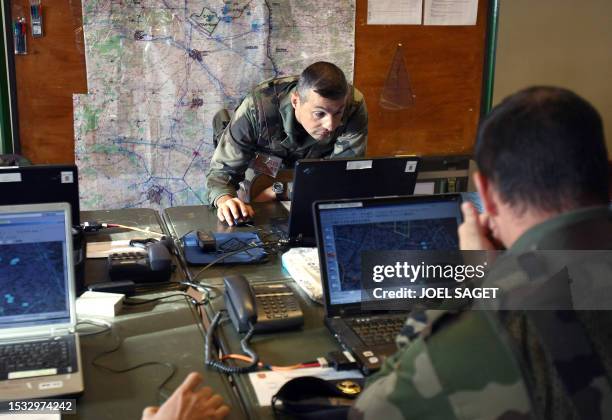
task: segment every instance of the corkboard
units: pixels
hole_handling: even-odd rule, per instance
[[[480,0],[476,26],[371,25],[367,25],[367,0],[357,0],[355,68],[355,86],[364,93],[369,113],[369,130],[367,154],[373,156],[400,154],[462,154],[471,152],[480,115],[483,73],[486,47],[488,0]],[[401,42],[414,100],[412,105],[405,109],[397,110],[388,110],[381,107],[380,98],[397,46]]]
[[[87,93],[84,47],[82,28],[81,0],[43,2],[43,24],[44,36],[40,38],[31,38],[30,26],[29,0],[13,0],[11,7],[13,16],[21,9],[28,21],[27,42],[28,55],[15,55],[15,65],[21,153],[35,163],[74,163],[74,139],[72,93]]]
[[[355,68],[355,84],[365,95],[369,113],[369,136],[367,154],[371,156],[397,154],[463,154],[471,151],[480,113],[481,91],[485,50],[488,0],[480,0],[477,25],[458,27],[447,26],[441,27],[414,25],[366,25],[367,0],[357,0]],[[87,92],[81,9],[81,0],[70,0],[58,2],[43,2],[45,37],[32,39],[28,29],[28,55],[15,57],[21,152],[34,163],[68,163],[74,161],[74,142],[72,94]],[[406,64],[415,101],[407,110],[387,110],[380,107],[379,99],[398,43],[402,44]],[[21,6],[29,18],[28,0],[14,0],[11,7]]]

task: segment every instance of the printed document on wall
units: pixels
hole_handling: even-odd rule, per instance
[[[368,0],[367,24],[374,25],[398,25],[415,24],[420,25],[422,22],[422,0]]]
[[[424,25],[476,25],[478,6],[478,0],[425,0],[424,13]]]

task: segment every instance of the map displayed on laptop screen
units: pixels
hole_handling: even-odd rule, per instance
[[[0,271],[3,277],[0,295],[0,328],[18,327],[51,323],[70,322],[69,303],[67,297],[67,276],[65,264],[66,256],[64,213],[60,212],[4,214],[0,215]]]
[[[403,250],[429,250],[454,249],[458,248],[457,225],[457,218],[446,218],[442,219],[429,219],[346,225],[334,226],[334,236],[341,291],[360,290],[361,276],[361,254],[366,251]]]
[[[459,244],[457,229],[460,222],[459,208],[456,201],[435,201],[433,202],[408,202],[368,207],[355,206],[320,210],[320,218],[322,241],[326,257],[325,269],[329,286],[331,303],[353,303],[361,300],[361,254],[366,251],[405,250],[448,250],[457,249]]]

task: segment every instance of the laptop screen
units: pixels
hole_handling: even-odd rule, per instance
[[[297,239],[301,246],[315,244],[315,231],[313,221],[312,206],[315,201],[372,197],[402,196],[413,194],[420,158],[412,156],[386,157],[350,159],[314,160],[300,160],[295,169],[292,201],[289,224],[289,237],[293,240]]]
[[[77,167],[71,163],[64,165],[36,165],[20,167],[6,167],[0,168],[0,205],[12,205],[40,203],[68,202],[71,207],[71,217],[74,224],[78,226],[80,209],[78,183],[78,174]]]
[[[329,301],[330,305],[360,303],[362,295],[361,290],[361,253],[365,251],[408,250],[447,250],[458,249],[458,240],[457,227],[461,223],[460,198],[456,194],[447,196],[415,197],[381,200],[374,199],[342,203],[318,204],[319,240],[320,254],[324,252],[322,267],[329,292]]]
[[[68,265],[68,244],[66,223],[69,218],[65,216],[68,209],[62,210],[18,210],[14,207],[0,207],[0,271],[2,279],[2,287],[0,291],[0,329],[67,323],[71,321],[70,313],[69,282],[71,278]],[[31,208],[32,206],[18,206]]]

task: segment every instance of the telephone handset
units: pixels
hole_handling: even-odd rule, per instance
[[[126,252],[109,254],[107,261],[109,277],[112,281],[129,280],[137,283],[146,282],[161,282],[170,280],[172,272],[172,257],[166,245],[162,242],[154,242],[145,245],[145,253],[141,252]]]
[[[257,332],[269,332],[296,327],[303,325],[303,315],[293,291],[287,286],[283,284],[270,284],[251,286],[245,277],[240,275],[224,277],[224,298],[227,311],[234,326],[239,333],[246,333],[241,339],[240,343],[243,352],[249,357],[250,361],[247,366],[230,366],[214,358],[212,347],[214,333],[221,320],[222,311],[217,312],[208,329],[205,340],[205,364],[225,373],[231,374],[252,372],[258,369],[259,356],[248,346],[252,335]]]
[[[249,330],[250,324],[254,325],[254,333],[260,333],[296,328],[304,325],[303,313],[299,305],[297,298],[291,288],[284,284],[267,284],[251,285],[244,276],[236,275],[223,278],[225,289],[224,295],[227,310],[234,326],[239,333],[244,333]]]

